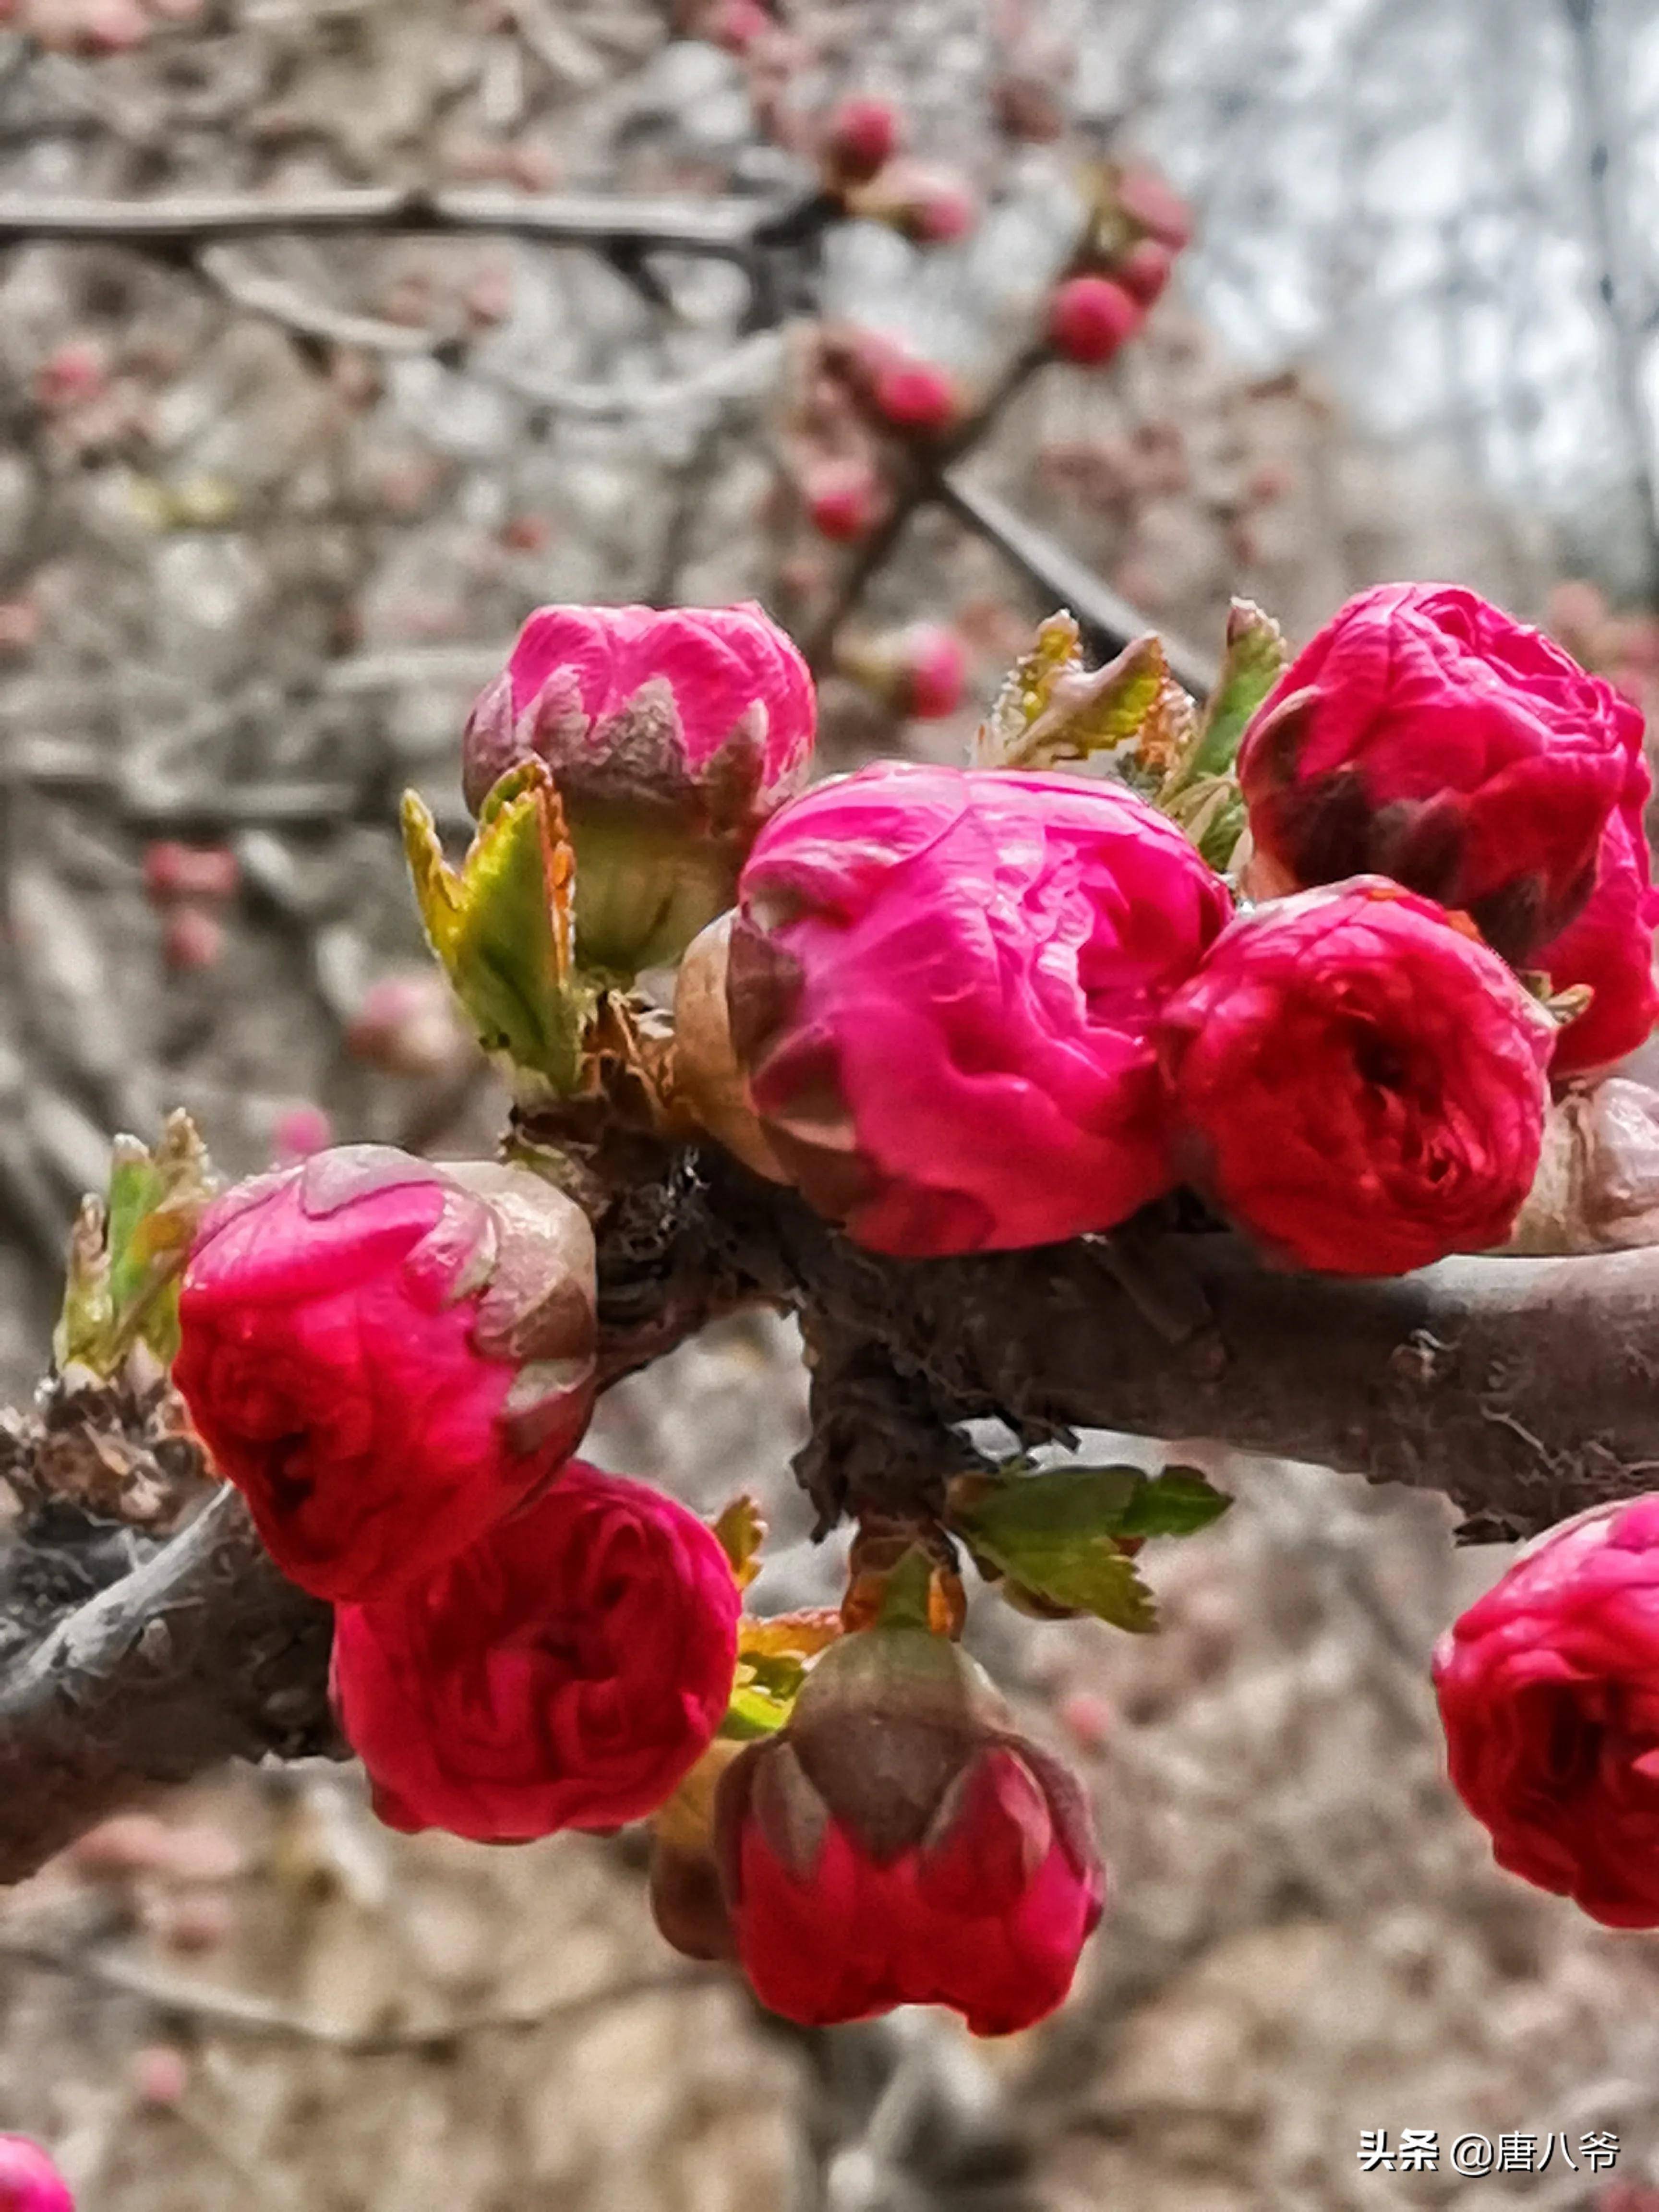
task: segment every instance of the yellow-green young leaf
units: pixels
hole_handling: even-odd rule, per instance
[[[142,1340],[165,1366],[176,1352],[178,1280],[203,1211],[217,1186],[205,1149],[188,1115],[180,1110],[171,1115],[153,1152],[129,1135],[113,1139],[107,1200],[84,1202],[72,1235],[64,1303],[53,1344],[59,1367],[73,1360],[106,1377],[114,1374],[133,1346]]]
[[[734,1687],[726,1713],[717,1733],[725,1737],[740,1740],[751,1740],[776,1731],[787,1723],[793,1710],[793,1699],[778,1698],[755,1682],[744,1682]]]
[[[1032,647],[1018,659],[1003,683],[986,721],[980,726],[974,741],[972,757],[974,766],[993,768],[1013,765],[1023,757],[1021,749],[1030,730],[1048,707],[1056,682],[1062,674],[1081,672],[1084,666],[1079,626],[1070,614],[1060,611],[1045,619],[1039,626]]]
[[[1040,702],[1022,730],[989,764],[1030,769],[1072,767],[1102,754],[1119,755],[1139,767],[1143,732],[1156,749],[1167,744],[1177,718],[1169,692],[1175,690],[1159,639],[1150,634],[1133,641],[1103,669],[1086,670],[1079,659],[1048,669],[1036,687],[1024,690],[1021,697]]]
[[[767,1523],[757,1499],[745,1492],[728,1502],[713,1523],[713,1531],[726,1556],[739,1589],[746,1588],[759,1571],[759,1553],[767,1533]]]
[[[458,872],[445,861],[430,811],[416,793],[405,793],[402,811],[406,852],[428,939],[487,1050],[505,1057],[516,1073],[538,1079],[559,1096],[578,1090],[583,1074],[583,1042],[596,999],[592,989],[577,980],[574,963],[574,860],[554,781],[543,763],[533,759],[501,779],[485,802],[475,837]]]

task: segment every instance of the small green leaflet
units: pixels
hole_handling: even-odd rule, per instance
[[[1143,1632],[1156,1625],[1152,1597],[1117,1540],[1193,1534],[1215,1519],[1231,1503],[1195,1469],[1176,1466],[1151,1479],[1132,1466],[1065,1468],[993,1478],[982,1487],[970,1479],[952,1503],[949,1518],[974,1553],[1015,1583],[1054,1604],[1091,1613],[1127,1629]]]

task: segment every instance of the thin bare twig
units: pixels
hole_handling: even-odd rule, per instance
[[[550,2025],[568,2023],[642,1996],[708,1986],[725,1978],[719,1969],[693,1967],[645,1972],[603,1988],[537,2008],[478,2011],[459,2015],[447,2022],[421,2027],[353,2030],[257,1996],[155,1971],[142,1962],[95,1948],[59,1948],[43,1942],[0,1941],[0,1961],[70,1978],[110,1994],[138,1999],[160,2013],[186,2017],[222,2033],[319,2045],[349,2057],[372,2057],[441,2051],[465,2039],[491,2032],[522,2033]]]

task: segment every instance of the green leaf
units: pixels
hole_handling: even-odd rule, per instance
[[[1196,1533],[1216,1521],[1232,1504],[1231,1497],[1216,1490],[1197,1468],[1172,1465],[1151,1479],[1144,1479],[1132,1495],[1115,1532],[1118,1536],[1182,1536]]]
[[[1056,1468],[1034,1474],[967,1479],[952,1487],[948,1518],[975,1553],[1023,1588],[1053,1604],[1087,1612],[1126,1628],[1144,1632],[1156,1624],[1152,1598],[1118,1540],[1189,1534],[1214,1519],[1230,1502],[1193,1468],[1174,1468],[1151,1480],[1132,1466]]]
[[[1278,623],[1251,601],[1235,599],[1230,609],[1223,659],[1218,678],[1204,707],[1191,744],[1176,765],[1162,799],[1164,802],[1200,779],[1231,775],[1246,726],[1288,663],[1290,651]]]
[[[558,1096],[571,1096],[580,1088],[584,1069],[583,1044],[597,994],[575,975],[574,959],[574,859],[556,788],[544,764],[532,759],[501,779],[482,808],[477,833],[458,872],[446,863],[430,811],[416,793],[405,793],[402,811],[405,849],[427,936],[487,1051],[504,1056],[516,1073],[536,1079]]]
[[[143,1342],[163,1366],[169,1364],[178,1346],[178,1282],[201,1215],[216,1185],[205,1149],[187,1114],[174,1112],[153,1152],[131,1135],[114,1138],[107,1200],[84,1201],[72,1234],[64,1302],[54,1338],[54,1356],[60,1368],[72,1362],[112,1377],[136,1342]]]

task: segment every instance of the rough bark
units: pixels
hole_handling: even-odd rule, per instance
[[[1231,1236],[1135,1224],[1127,1234],[1022,1253],[914,1264],[883,1260],[854,1249],[788,1194],[708,1153],[684,1156],[623,1190],[600,1225],[602,1362],[611,1381],[656,1358],[734,1304],[764,1299],[798,1311],[814,1354],[813,1436],[798,1468],[828,1522],[847,1508],[885,1513],[927,1507],[965,1449],[952,1425],[994,1414],[1028,1437],[1104,1426],[1177,1443],[1201,1438],[1446,1492],[1462,1509],[1471,1537],[1521,1536],[1596,1502],[1650,1487],[1659,1473],[1659,1250],[1560,1260],[1462,1258],[1400,1279],[1353,1281],[1265,1271]],[[260,1548],[236,1496],[222,1494],[183,1533],[132,1566],[140,1545],[109,1523],[89,1525],[70,1578],[46,1577],[61,1611],[33,1638],[0,1639],[0,1880],[16,1880],[115,1807],[227,1757],[290,1756],[337,1749],[325,1705],[328,1610],[283,1582]],[[7,1609],[17,1614],[15,1558]]]

